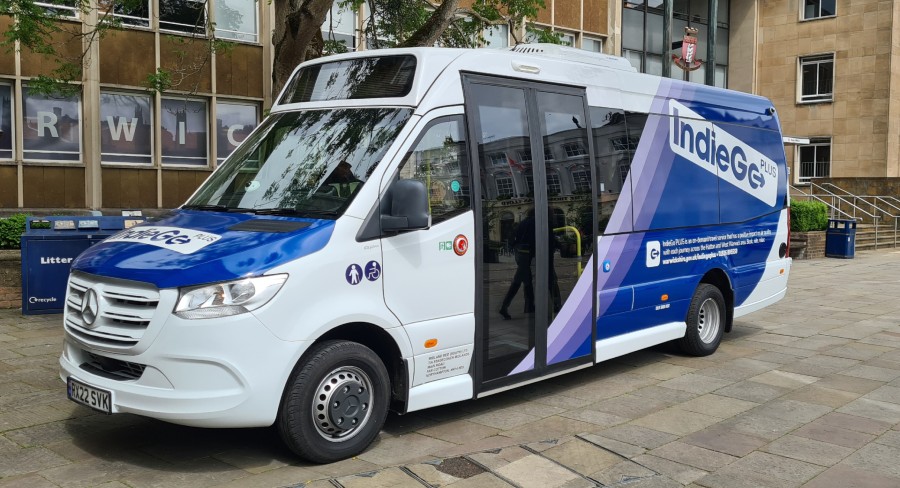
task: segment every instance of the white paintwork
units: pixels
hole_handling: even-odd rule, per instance
[[[640,330],[597,341],[595,361],[599,362],[621,356],[665,342],[683,337],[687,327],[685,322],[671,322],[654,327]]]
[[[788,209],[782,210],[774,239],[774,243],[766,260],[765,269],[758,283],[741,305],[735,307],[734,316],[738,317],[763,308],[776,302],[785,295],[792,262],[790,257],[780,258],[779,253],[779,243],[786,243],[788,232]]]
[[[423,385],[410,388],[407,406],[407,412],[410,412],[445,404],[471,399],[473,395],[473,381],[471,375],[460,375],[437,381],[427,383]]]
[[[412,386],[417,386],[425,383],[460,375],[468,375],[474,349],[474,344],[469,344],[460,347],[431,351],[415,356],[414,360],[415,370]]]

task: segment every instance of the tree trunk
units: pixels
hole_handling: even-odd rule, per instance
[[[321,28],[327,14],[335,0],[274,0],[275,20],[273,35],[274,54],[273,77],[273,97],[277,96],[297,65],[308,59],[312,59],[321,55],[323,44]]]
[[[441,35],[453,21],[459,5],[459,0],[444,0],[423,25],[397,47],[403,47],[432,46],[437,42]]]

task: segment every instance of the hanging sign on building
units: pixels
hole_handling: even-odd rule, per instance
[[[672,57],[674,64],[685,71],[693,71],[697,69],[702,65],[703,61],[696,57],[697,51],[697,37],[695,37],[698,31],[696,28],[688,27],[684,27],[685,33],[681,48],[681,55],[673,54]]]

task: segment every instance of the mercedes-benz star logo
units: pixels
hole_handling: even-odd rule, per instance
[[[81,312],[83,321],[86,326],[92,326],[97,318],[99,311],[99,300],[96,291],[93,289],[89,289],[84,296],[81,308]]]

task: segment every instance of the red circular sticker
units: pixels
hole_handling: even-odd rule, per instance
[[[456,236],[453,242],[453,247],[454,251],[458,256],[462,256],[467,252],[468,248],[468,240],[465,236],[460,234],[460,235]]]

